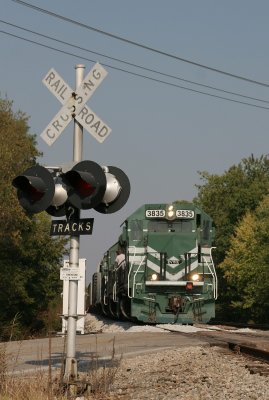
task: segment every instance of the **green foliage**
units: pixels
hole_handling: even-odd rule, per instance
[[[215,255],[215,259],[219,281],[220,302],[222,303],[220,314],[224,315],[226,313],[226,318],[232,318],[227,313],[231,311],[231,304],[233,315],[237,318],[239,314],[236,313],[239,309],[238,297],[235,289],[232,285],[231,278],[228,285],[228,273],[224,274],[224,268],[219,268],[219,265],[225,260],[226,254],[231,259],[230,247],[237,227],[245,218],[250,221],[253,217],[251,213],[256,210],[262,200],[269,192],[269,160],[265,155],[255,159],[252,154],[249,158],[245,158],[237,165],[232,166],[222,175],[209,174],[208,172],[199,172],[202,181],[202,185],[197,185],[198,191],[198,195],[195,202],[203,208],[213,219],[216,226],[216,235],[215,244],[217,248]],[[240,237],[241,242],[238,245],[238,251],[248,239],[248,244],[244,245],[251,247],[256,239],[254,236],[247,237],[247,224],[246,224]],[[258,281],[256,280],[257,270],[253,271],[258,266],[253,263],[254,259],[248,262],[253,265],[251,278],[248,281],[249,290],[257,290]],[[240,313],[240,317],[247,318],[248,313],[245,308],[241,308]],[[244,289],[239,280],[236,282],[238,291]],[[238,263],[241,255],[237,253],[232,255],[237,258]],[[260,269],[260,276],[265,274],[263,268]],[[244,305],[248,305],[246,299]],[[238,307],[234,307],[237,303]]]
[[[231,240],[231,245],[226,257],[220,266],[223,271],[227,284],[227,290],[229,294],[232,307],[243,315],[245,319],[252,319],[257,322],[269,322],[268,310],[269,304],[269,249],[268,245],[269,239],[269,196],[266,196],[255,211],[247,213],[237,228],[234,235]]]
[[[197,185],[198,191],[198,195],[195,201],[213,218],[216,228],[217,263],[222,262],[230,245],[230,239],[238,222],[240,222],[247,211],[255,209],[263,198],[269,191],[269,160],[264,155],[257,159],[253,156],[243,159],[238,165],[230,167],[223,175],[211,175],[207,172],[199,172],[203,185]]]
[[[27,135],[28,128],[27,123],[27,118],[22,112],[13,113],[12,108],[12,102],[0,99],[0,137],[1,141],[0,154],[1,163],[0,186],[0,237],[1,241],[10,241],[14,242],[19,238],[21,228],[30,222],[19,205],[16,199],[16,193],[11,184],[12,178],[35,162],[35,159],[39,154],[35,147],[34,137]]]
[[[36,157],[41,155],[35,147],[35,138],[28,134],[27,118],[22,112],[13,113],[12,108],[12,102],[0,99],[0,138],[1,142],[0,155],[1,162],[0,185],[0,322],[0,336],[7,335],[3,330],[5,325],[9,325],[16,315],[16,332],[37,331],[44,326],[43,316],[50,303],[54,301],[61,292],[61,286],[59,278],[60,261],[64,251],[65,239],[53,239],[49,236],[50,224],[50,217],[45,213],[38,214],[33,217],[27,216],[17,200],[16,191],[12,186],[12,179],[28,167],[35,164]]]

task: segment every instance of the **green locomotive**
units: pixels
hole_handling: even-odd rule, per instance
[[[212,257],[212,243],[214,239],[214,231],[212,219],[196,205],[186,202],[175,202],[171,204],[147,204],[142,206],[126,219],[122,226],[122,232],[117,243],[107,250],[93,278],[91,289],[92,305],[101,308],[103,314],[116,318],[138,321],[145,323],[173,323],[182,324],[205,323],[215,316],[215,301],[217,297],[217,278]],[[121,260],[120,264],[115,262],[116,258]],[[116,255],[120,252],[121,256]]]

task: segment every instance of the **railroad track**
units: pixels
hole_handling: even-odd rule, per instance
[[[252,323],[234,322],[230,322],[214,320],[208,323],[208,325],[221,326],[225,326],[233,328],[239,328],[237,329],[244,328],[254,329],[261,330],[269,330],[269,324],[258,324]]]
[[[180,332],[180,334],[193,336],[200,339],[205,339],[209,342],[211,346],[219,346],[225,348],[237,356],[243,356],[246,360],[246,367],[250,372],[252,374],[258,374],[266,376],[269,376],[269,331],[256,331],[242,332],[242,325],[234,325],[230,324],[225,326],[221,325],[215,325],[216,330],[212,329],[206,331],[188,332],[189,333]],[[172,328],[164,328],[165,330],[169,330],[172,332],[177,332]],[[208,329],[208,326],[202,325],[197,325],[198,328],[204,327]],[[244,328],[253,329],[248,325],[244,324]]]
[[[252,347],[232,343],[228,343],[230,349],[234,352],[239,355],[243,355],[246,359],[247,362],[246,367],[252,374],[257,374],[265,376],[269,376],[269,352]]]

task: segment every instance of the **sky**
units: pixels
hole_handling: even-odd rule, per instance
[[[93,210],[82,211],[82,218],[94,218],[93,235],[80,237],[80,257],[87,259],[87,280],[94,273],[104,252],[117,241],[123,221],[140,206],[146,203],[169,203],[176,200],[192,200],[197,194],[196,185],[200,183],[199,171],[207,171],[211,174],[222,174],[231,166],[252,154],[257,157],[268,153],[269,79],[268,27],[269,1],[231,0],[169,0],[165,2],[158,0],[99,0],[94,2],[88,0],[28,1],[1,0],[0,35],[0,95],[14,101],[14,110],[21,110],[29,116],[29,132],[37,135],[37,146],[44,156],[38,160],[43,165],[59,165],[73,161],[73,123],[69,124],[52,146],[48,146],[40,136],[62,105],[41,81],[53,67],[71,88],[75,88],[76,77],[75,66],[85,64],[85,76],[98,61],[109,73],[86,104],[113,130],[101,144],[85,129],[83,135],[83,160],[92,160],[101,165],[111,165],[122,169],[128,175],[131,185],[131,192],[128,202],[120,211],[110,215],[103,215]],[[48,36],[59,42],[37,35],[32,32]],[[29,6],[38,6],[39,11]]]

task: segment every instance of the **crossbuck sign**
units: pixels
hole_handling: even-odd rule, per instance
[[[50,146],[54,143],[73,118],[81,124],[98,142],[102,143],[111,132],[111,130],[86,104],[86,103],[107,75],[107,71],[97,62],[84,79],[79,87],[76,91],[72,90],[56,71],[52,68],[46,75],[42,81],[45,85],[55,96],[59,100],[63,106],[62,107],[42,133],[41,136],[46,143]]]

